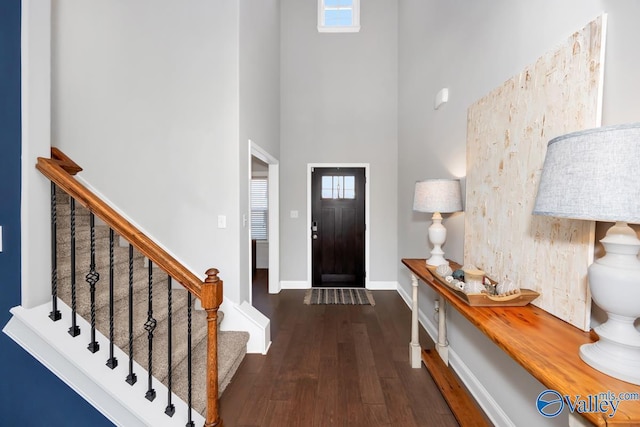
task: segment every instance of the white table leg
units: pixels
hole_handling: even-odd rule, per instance
[[[413,274],[411,275],[412,285],[412,313],[411,336],[411,340],[409,348],[409,356],[412,369],[413,368],[421,368],[421,349],[419,341],[418,307],[418,278]]]
[[[446,302],[443,296],[439,296],[438,303],[438,341],[436,346],[438,354],[448,367],[448,349],[449,347],[447,339],[446,324]]]

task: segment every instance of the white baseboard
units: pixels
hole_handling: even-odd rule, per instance
[[[399,288],[398,283],[397,281],[369,281],[369,282],[366,287],[367,289],[372,290],[396,290]]]
[[[309,282],[305,281],[281,281],[280,284],[281,289],[307,289],[311,288]]]
[[[399,287],[398,282],[394,281],[369,281],[366,288],[370,290],[397,290]],[[280,281],[281,289],[310,289],[311,285],[306,281]]]
[[[29,310],[19,306],[11,309],[12,317],[2,331],[10,337],[117,426],[184,426],[187,419],[188,409],[186,404],[173,393],[172,401],[176,410],[173,417],[168,417],[164,412],[166,404],[167,388],[156,380],[153,386],[158,397],[152,403],[145,398],[147,386],[147,371],[134,361],[134,370],[139,380],[132,386],[124,381],[128,374],[128,356],[118,348],[114,348],[114,355],[118,360],[118,366],[112,370],[105,365],[108,358],[109,340],[97,331],[96,338],[100,346],[100,351],[92,354],[87,348],[90,326],[83,318],[77,317],[77,323],[83,334],[74,338],[67,333],[66,325],[71,317],[71,309],[59,300],[59,307],[63,318],[55,323],[49,319],[50,304],[44,304]],[[204,417],[192,410],[192,418],[197,425],[204,425]]]
[[[515,425],[487,390],[454,350],[450,346],[448,350],[449,360],[449,365],[456,373],[475,400],[495,426],[515,427]],[[436,323],[419,308],[418,316],[419,322],[433,341],[437,343],[438,328]],[[398,292],[409,308],[410,310],[412,306],[411,298],[402,286],[398,286]]]

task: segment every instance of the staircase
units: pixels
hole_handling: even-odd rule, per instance
[[[167,357],[169,320],[168,275],[154,265],[149,272],[149,262],[139,251],[132,249],[132,293],[134,326],[132,337],[133,360],[143,367],[149,366],[148,333],[144,326],[148,316],[149,278],[151,274],[152,288],[152,311],[156,324],[153,334],[151,366],[153,377],[168,387],[169,366]],[[171,367],[173,392],[184,401],[188,401],[187,376],[187,342],[185,338],[187,329],[187,309],[188,291],[178,284],[172,284],[171,295],[172,317],[171,321],[172,339]],[[114,328],[113,343],[129,356],[129,245],[114,233],[114,275],[113,294]],[[76,203],[75,214],[76,310],[78,315],[89,321],[91,314],[90,286],[85,279],[90,270],[91,260],[91,245],[90,212]],[[108,338],[110,333],[109,271],[110,267],[110,228],[101,221],[96,219],[94,228],[95,268],[101,279],[96,283],[95,306],[95,329]],[[70,197],[57,188],[57,240],[56,244],[57,260],[58,296],[67,306],[72,307],[71,264]],[[192,310],[192,367],[193,373],[192,398],[192,408],[203,415],[206,408],[205,374],[206,370],[206,312],[202,310]],[[218,375],[220,396],[229,383],[244,357],[249,336],[247,332],[229,331],[218,331]],[[218,311],[218,325],[223,320],[224,314]],[[128,363],[123,359],[118,363]]]
[[[222,427],[219,414],[219,398],[246,354],[250,334],[243,332],[219,331],[223,316],[219,309],[223,301],[223,283],[214,267],[207,270],[205,280],[192,272],[74,177],[82,169],[58,149],[51,147],[51,159],[39,157],[36,168],[51,181],[51,297],[50,302],[34,306],[19,306],[11,309],[12,318],[2,330],[118,426],[196,426]]]

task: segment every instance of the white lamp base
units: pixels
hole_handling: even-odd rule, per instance
[[[618,222],[607,233],[606,237],[601,240],[607,252],[605,256],[595,261],[589,268],[589,283],[594,302],[608,314],[608,320],[594,329],[599,337],[599,341],[581,346],[580,353],[581,359],[594,368],[608,375],[633,384],[640,385],[640,333],[633,324],[640,315],[640,261],[637,256],[640,249],[640,242],[635,232],[626,223]]]
[[[438,212],[434,212],[432,218],[432,223],[428,230],[429,241],[433,244],[434,248],[432,249],[430,258],[426,260],[426,264],[430,266],[437,266],[450,263],[444,258],[444,252],[441,247],[446,239],[446,229],[442,224],[442,215]]]
[[[622,345],[608,340],[601,335],[598,341],[592,344],[581,345],[579,353],[582,360],[597,370],[615,378],[628,382],[632,384],[640,385],[640,347],[635,348],[631,347],[626,348]]]

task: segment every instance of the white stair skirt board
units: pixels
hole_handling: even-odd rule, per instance
[[[101,347],[97,353],[91,353],[87,348],[90,337],[90,324],[78,316],[77,323],[83,333],[75,338],[68,335],[66,327],[59,327],[61,321],[68,321],[71,317],[71,309],[58,299],[58,307],[62,314],[62,320],[54,323],[48,316],[51,309],[50,302],[29,310],[19,306],[11,309],[12,317],[2,331],[10,337],[86,400],[114,424],[124,426],[185,426],[188,416],[187,404],[173,393],[172,402],[175,406],[175,414],[171,418],[164,413],[167,403],[167,388],[157,380],[152,381],[157,397],[152,403],[145,398],[147,387],[147,371],[134,361],[134,370],[138,380],[132,387],[124,380],[128,374],[128,356],[118,348],[114,347],[114,355],[118,360],[118,366],[112,370],[105,365],[109,355],[109,340],[96,330],[96,339]],[[195,425],[204,425],[204,418],[194,410],[191,415]]]
[[[239,305],[228,300],[224,300],[219,310],[225,312],[224,319],[220,326],[220,331],[226,331],[230,330],[237,331],[244,331],[248,332],[250,336],[247,345],[247,353],[261,354],[266,355],[271,343],[270,336],[270,320],[246,301]]]
[[[517,427],[514,423],[502,409],[487,390],[454,350],[449,347],[448,350],[449,366],[453,369],[479,405],[494,425],[499,426],[508,426]],[[437,343],[438,337],[438,325],[431,320],[422,310],[419,310],[419,323],[423,326],[433,342]],[[411,296],[399,285],[397,291],[410,309],[412,306]],[[411,326],[407,325],[408,329]]]

